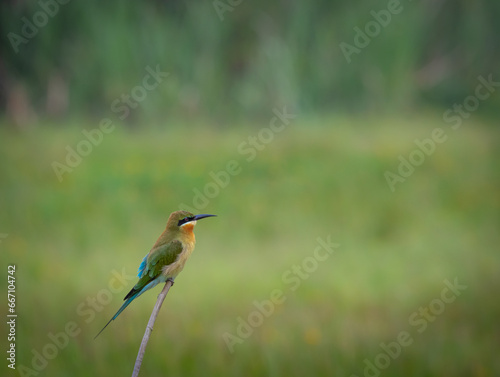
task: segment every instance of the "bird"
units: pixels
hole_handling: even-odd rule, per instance
[[[175,277],[182,271],[187,260],[193,251],[195,244],[195,238],[193,230],[198,220],[215,216],[217,215],[205,214],[194,215],[190,212],[186,211],[175,211],[169,216],[165,230],[160,236],[150,251],[143,259],[139,267],[138,272],[139,281],[135,285],[125,297],[125,301],[116,313],[95,337],[95,340],[109,324],[118,317],[127,306],[134,300],[146,291],[156,286],[157,284],[171,281],[173,286]]]

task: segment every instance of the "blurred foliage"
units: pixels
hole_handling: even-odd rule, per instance
[[[238,161],[242,170],[200,211],[219,215],[196,225],[197,247],[162,307],[144,358],[142,375],[205,376],[273,375],[364,376],[365,358],[372,362],[383,351],[380,345],[394,342],[402,331],[408,331],[414,340],[381,372],[381,376],[499,376],[498,344],[500,305],[498,297],[500,259],[498,255],[500,214],[499,129],[472,119],[459,130],[444,129],[449,138],[391,193],[384,176],[385,170],[396,171],[400,154],[406,157],[415,147],[413,140],[427,138],[435,127],[444,127],[439,116],[406,119],[328,118],[293,121],[250,161],[236,151],[240,143],[256,133],[257,123],[224,131],[202,125],[190,128],[187,121],[174,130],[137,133],[117,128],[59,183],[50,165],[55,161],[64,161],[67,143],[73,146],[83,138],[79,129],[54,130],[43,126],[27,134],[0,127],[0,233],[9,234],[0,245],[2,265],[17,263],[18,328],[17,364],[31,367],[33,355],[54,342],[48,335],[61,334],[68,322],[75,322],[80,330],[39,373],[40,377],[129,375],[159,288],[140,297],[94,342],[93,337],[121,305],[121,299],[135,282],[134,276],[111,295],[101,297],[114,275],[113,270],[135,276],[137,266],[164,228],[168,214],[182,203],[192,205],[195,189],[202,190],[213,180],[209,172],[222,172],[230,159]],[[287,299],[230,354],[222,337],[226,331],[237,335],[238,316],[246,319],[255,308],[254,301],[268,300],[273,289],[282,289]],[[409,316],[441,297],[445,279],[468,286],[421,334],[409,322]],[[328,237],[341,246],[304,279],[295,292],[283,280],[283,273],[314,255],[318,237]],[[79,313],[77,308],[101,294],[92,317]],[[0,327],[0,339],[6,339],[5,326]]]
[[[443,117],[443,111],[475,94],[479,76],[500,82],[499,1],[429,0],[400,2],[401,10],[348,62],[339,44],[355,44],[355,35],[397,0],[364,2],[338,1],[219,1],[191,2],[148,0],[138,2],[108,1],[4,0],[0,2],[0,238],[2,265],[17,264],[18,319],[17,365],[31,366],[34,351],[40,352],[73,321],[81,331],[67,342],[39,374],[48,376],[129,375],[156,295],[144,295],[94,342],[93,337],[115,311],[134,280],[130,280],[87,320],[77,309],[107,289],[114,270],[132,275],[162,229],[169,213],[184,205],[194,206],[195,193],[214,183],[213,173],[221,172],[234,159],[242,170],[199,211],[220,215],[197,226],[198,247],[164,303],[144,359],[143,374],[240,376],[245,375],[363,375],[364,360],[372,360],[403,331],[412,331],[414,341],[383,372],[383,376],[498,376],[500,369],[497,353],[500,305],[495,296],[499,285],[499,170],[498,91],[478,104],[480,116]],[[231,354],[221,338],[225,332],[236,332],[238,317],[248,318],[256,301],[267,300],[274,289],[282,289],[288,298]],[[439,127],[448,137],[392,193],[383,174],[398,171],[399,158],[417,150],[415,141],[427,138]],[[468,287],[421,335],[408,323],[409,316],[440,297],[444,281],[457,279]],[[342,246],[292,292],[283,281],[283,273],[312,256],[319,237],[329,236]],[[268,131],[274,110],[284,108],[297,116],[281,133]],[[81,160],[58,180],[53,162],[67,163],[68,148],[80,149]],[[269,142],[255,149],[256,158],[250,162],[239,147],[253,137],[261,140],[271,132]],[[146,76],[158,69],[169,74],[155,90],[143,90]],[[131,105],[122,120],[114,104],[133,94],[148,97]],[[22,35],[34,20],[45,25],[14,48],[13,34]],[[104,129],[108,117],[113,134]]]
[[[18,46],[19,52],[15,54],[8,35],[15,32],[20,36],[25,18],[30,22],[48,0],[28,2],[3,0],[0,9],[0,109],[22,124],[40,116],[61,117],[70,114],[100,117],[110,112],[110,103],[140,83],[147,67],[159,66],[170,75],[166,83],[158,88],[142,105],[145,119],[161,121],[166,118],[207,116],[219,121],[238,117],[253,118],[269,110],[269,104],[286,105],[300,112],[381,110],[391,112],[426,105],[447,107],[473,93],[480,75],[500,78],[499,22],[500,2],[487,0],[426,0],[400,3],[402,9],[359,54],[353,54],[349,64],[339,46],[343,42],[354,45],[355,27],[362,29],[375,18],[371,12],[386,9],[393,0],[363,2],[341,1],[283,1],[270,3],[265,1],[217,1],[193,2],[146,0],[140,2],[106,1],[73,1],[58,5],[57,11],[32,39]],[[481,105],[481,110],[498,108],[500,100],[498,96]],[[128,117],[127,123],[138,122],[134,117]]]

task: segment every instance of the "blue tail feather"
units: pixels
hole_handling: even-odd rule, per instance
[[[141,294],[157,285],[159,281],[160,280],[156,279],[147,284],[144,288],[139,291],[135,292],[132,296],[128,297],[117,312],[116,313],[108,322],[103,328],[95,337],[94,339],[96,339],[109,324],[118,317],[121,313],[133,300],[141,295]]]
[[[94,339],[96,339],[109,324],[118,317],[121,313],[135,298],[139,296],[141,292],[137,292],[135,295],[127,299],[120,308],[117,312],[108,322],[95,337]]]

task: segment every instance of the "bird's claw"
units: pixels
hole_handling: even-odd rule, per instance
[[[171,286],[175,285],[174,284],[174,280],[175,279],[169,278],[166,280],[171,282]]]

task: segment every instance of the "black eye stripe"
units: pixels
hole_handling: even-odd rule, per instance
[[[178,226],[184,225],[183,224],[188,222],[194,220],[194,216],[190,217],[186,217],[178,221]]]

